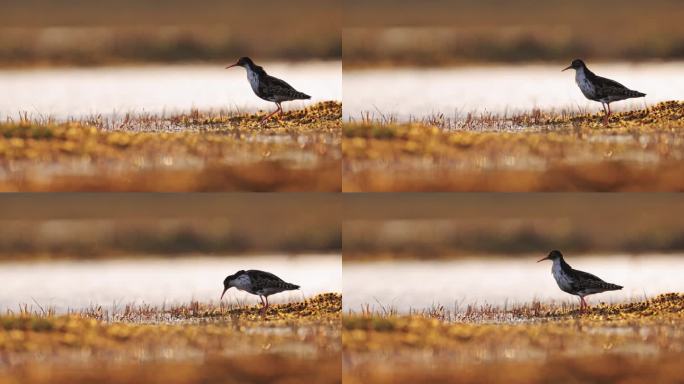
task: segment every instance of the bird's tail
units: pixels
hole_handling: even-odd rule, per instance
[[[293,284],[289,283],[284,283],[283,286],[285,289],[290,290],[295,290],[300,288],[300,286],[298,285]]]
[[[608,283],[607,286],[608,289],[611,290],[620,290],[624,287],[619,285]]]
[[[295,95],[296,99],[311,99],[311,96],[308,95],[302,92],[296,92]]]
[[[638,91],[630,90],[627,93],[627,95],[631,98],[635,98],[642,97],[646,96],[646,94]]]

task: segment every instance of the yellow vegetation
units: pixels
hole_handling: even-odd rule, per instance
[[[615,114],[605,123],[602,115],[551,115],[537,111],[504,119],[490,116],[470,117],[462,122],[439,122],[385,125],[377,123],[347,124],[343,125],[343,191],[411,191],[432,190],[481,191],[576,191],[589,190],[612,191],[638,190],[675,191],[684,190],[684,182],[680,176],[684,154],[684,102],[671,101],[643,110]]]
[[[221,377],[221,382],[270,382],[276,378],[287,380],[309,376],[317,377],[323,382],[339,382],[339,371],[341,294],[328,293],[319,295],[306,301],[272,306],[264,316],[258,316],[258,307],[215,307],[194,303],[165,310],[150,307],[126,308],[122,313],[110,315],[97,308],[83,313],[59,316],[43,316],[25,313],[0,316],[0,383],[27,382],[33,383],[112,382],[149,382],[198,383]]]
[[[0,190],[141,190],[164,191],[247,190],[339,190],[341,102],[323,102],[306,109],[288,112],[263,124],[257,123],[265,114],[204,115],[198,112],[166,118],[141,116],[114,123],[100,120],[63,123],[22,121],[0,123],[0,166],[7,174],[0,182]]]
[[[624,378],[634,375],[651,374],[660,363],[672,368],[673,362],[684,355],[684,295],[672,293],[659,296],[646,301],[615,305],[600,305],[581,315],[576,309],[544,306],[538,303],[502,312],[474,311],[460,321],[445,321],[439,312],[430,311],[420,315],[405,316],[366,314],[345,316],[343,322],[343,353],[349,364],[345,371],[344,379],[354,383],[389,382],[441,381],[448,377],[457,382],[534,382],[583,382],[583,378],[619,377]],[[672,382],[676,377],[666,370],[658,373],[658,382]],[[502,369],[508,374],[495,374]],[[568,366],[557,370],[559,364]]]

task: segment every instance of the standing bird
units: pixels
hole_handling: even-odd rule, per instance
[[[234,64],[226,67],[226,69],[238,66],[245,68],[247,73],[247,77],[253,91],[257,96],[264,100],[274,102],[277,106],[276,110],[262,119],[261,124],[269,118],[278,112],[283,113],[281,103],[286,101],[310,99],[310,96],[297,90],[284,81],[275,77],[268,75],[262,67],[257,65],[248,57],[242,57]]]
[[[632,98],[644,97],[647,94],[632,90],[615,81],[605,78],[596,75],[588,69],[585,63],[579,59],[574,59],[569,67],[561,70],[576,69],[575,80],[583,95],[588,99],[599,102],[602,104],[606,117],[611,115],[610,106],[611,102]]]
[[[606,291],[619,290],[624,287],[606,282],[592,274],[574,269],[564,261],[563,255],[557,250],[552,250],[548,256],[538,261],[549,260],[553,260],[552,274],[561,290],[570,294],[580,296],[580,311],[589,307],[584,298],[585,296]]]
[[[234,274],[227,276],[223,283],[224,289],[221,295],[221,299],[229,288],[234,287],[240,290],[259,296],[263,306],[262,313],[269,307],[268,296],[288,290],[295,290],[301,288],[297,285],[288,283],[271,273],[258,270],[241,270]]]

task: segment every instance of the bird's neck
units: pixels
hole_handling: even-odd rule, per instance
[[[568,273],[571,269],[571,267],[565,262],[563,258],[558,258],[553,260],[553,266],[552,268],[555,274],[557,272]]]
[[[248,75],[252,75],[259,76],[267,74],[263,68],[263,67],[255,65],[248,65],[244,66],[248,73]]]
[[[577,70],[576,75],[579,78],[585,78],[588,80],[592,80],[595,76],[595,74],[589,70],[586,66],[582,66]]]
[[[256,70],[252,66],[246,65],[245,68],[247,73],[247,77],[251,87],[255,93],[256,92],[257,92],[259,88],[259,84],[261,76],[258,70]],[[255,67],[258,68],[262,68],[260,67]],[[260,71],[263,72],[263,69]]]

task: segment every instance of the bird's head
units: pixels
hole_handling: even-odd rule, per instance
[[[223,291],[221,295],[221,299],[222,299],[226,291],[230,288],[234,286],[234,283],[237,278],[242,275],[246,273],[244,270],[241,270],[236,273],[232,275],[230,275],[225,278],[223,283],[224,287]]]
[[[248,57],[241,57],[236,63],[226,67],[226,69],[238,66],[245,68],[249,68],[254,67],[254,62]]]
[[[580,59],[576,59],[572,61],[571,65],[567,67],[562,70],[563,71],[570,69],[574,69],[577,70],[585,67],[585,63]]]
[[[553,261],[564,258],[561,252],[557,250],[552,250],[547,256],[537,261],[538,262],[540,262],[546,260],[551,260]]]

